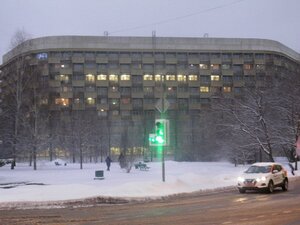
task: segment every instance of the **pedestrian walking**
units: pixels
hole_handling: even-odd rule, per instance
[[[110,171],[110,166],[112,161],[110,157],[108,155],[107,158],[105,160],[107,167],[107,171]]]

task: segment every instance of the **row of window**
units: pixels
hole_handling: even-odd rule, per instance
[[[123,98],[121,99],[97,99],[98,104],[108,104],[113,107],[119,107],[119,104],[126,105],[132,104],[134,108],[135,107],[143,107],[143,103],[145,104],[149,104],[154,105],[157,100],[155,99],[143,99],[145,100],[139,99]],[[85,104],[87,106],[95,106],[96,104],[96,99],[94,98],[84,98],[86,99],[76,98],[72,99],[66,98],[55,98],[55,105],[63,106],[67,106],[66,107],[71,105],[71,101],[73,100],[73,105]],[[210,103],[210,100],[207,98],[190,98],[189,100],[187,99],[178,99],[178,104],[181,105],[195,104],[199,103],[206,104]],[[174,104],[176,103],[176,99],[168,99],[168,100],[170,104]],[[105,110],[104,108],[99,110],[101,110],[101,111]],[[43,103],[46,104],[46,102]]]
[[[154,81],[158,82],[163,81],[177,81],[181,82],[192,81],[197,81],[199,80],[203,82],[215,81],[219,81],[224,80],[222,81],[242,80],[243,76],[220,75],[216,74],[212,75],[204,75],[200,76],[196,75],[154,75],[146,74],[141,77],[133,76],[133,80],[136,81],[143,81],[141,80],[148,81]],[[95,83],[96,79],[98,81],[109,81],[113,82],[124,81],[130,81],[132,78],[132,76],[127,74],[117,75],[113,74],[109,75],[101,74],[97,75],[89,74],[84,75],[73,75],[73,80],[84,80],[89,83]],[[59,75],[55,75],[54,79],[65,83],[69,83],[71,79],[71,75],[65,75],[61,74]],[[264,72],[263,74],[257,75],[257,77],[263,77],[265,76]],[[245,78],[250,77],[254,80],[255,76],[244,76]]]
[[[137,60],[144,58],[148,58],[153,57],[156,59],[161,60],[167,58],[176,58],[180,60],[187,60],[187,58],[194,58],[207,59],[211,58],[216,59],[238,59],[242,58],[247,59],[271,59],[275,57],[279,58],[279,56],[275,56],[270,54],[256,53],[215,53],[182,53],[168,52],[170,53],[158,52],[154,53],[150,52],[51,52],[49,53],[40,53],[36,54],[36,58],[40,60],[44,60],[49,57],[67,59],[71,59],[71,57],[83,57],[87,59],[93,59],[97,57],[100,58],[110,58],[114,59],[117,58],[131,58]]]
[[[227,70],[232,69],[233,71],[246,70],[253,70],[251,69],[261,70],[265,69],[265,64],[248,64],[250,63],[244,64],[211,64],[207,63],[193,64],[146,64],[136,63],[130,64],[108,63],[97,63],[99,64],[93,63],[78,64],[66,63],[62,62],[61,64],[49,64],[50,72],[58,72],[62,69],[70,69],[72,68],[74,72],[84,72],[85,69],[93,70],[94,69],[99,71],[109,69],[118,69],[118,68],[126,70],[135,69],[142,69],[146,70],[161,69],[173,70],[178,69],[194,69],[209,70],[207,69],[216,70]]]

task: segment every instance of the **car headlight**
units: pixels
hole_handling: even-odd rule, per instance
[[[246,179],[242,177],[238,177],[237,181],[238,179],[238,182],[244,182],[245,180]]]
[[[263,182],[266,181],[266,177],[262,177],[260,178],[256,178],[257,183],[258,182],[262,182],[261,181]]]

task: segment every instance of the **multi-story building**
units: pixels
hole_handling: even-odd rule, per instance
[[[154,119],[159,117],[161,106],[156,102],[165,97],[167,101],[166,117],[170,119],[171,133],[171,143],[167,151],[179,158],[191,149],[197,148],[200,152],[198,158],[203,157],[206,153],[201,150],[201,138],[195,137],[196,128],[199,124],[198,119],[201,112],[209,108],[213,101],[220,96],[227,97],[234,97],[242,95],[244,87],[260,87],[267,86],[272,77],[279,71],[287,73],[299,73],[300,63],[300,54],[276,41],[259,39],[209,38],[130,37],[113,37],[105,36],[101,37],[81,36],[54,36],[28,40],[3,56],[3,63],[0,68],[3,72],[3,83],[8,80],[9,70],[21,57],[33,68],[38,68],[39,90],[44,94],[40,95],[39,105],[47,110],[50,116],[49,128],[50,136],[64,136],[64,141],[75,127],[68,129],[75,114],[88,115],[86,119],[91,119],[98,122],[96,136],[103,136],[97,144],[98,148],[103,148],[103,155],[109,152],[118,154],[121,149],[130,148],[136,151],[143,151],[148,148],[148,136],[152,131],[154,124]],[[56,142],[52,141],[51,149],[64,149],[61,145]],[[86,139],[93,138],[91,133]]]

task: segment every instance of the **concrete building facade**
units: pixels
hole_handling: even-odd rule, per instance
[[[300,63],[300,54],[276,41],[260,39],[218,38],[184,38],[152,37],[113,37],[105,36],[101,37],[81,36],[53,36],[29,40],[18,46],[3,56],[2,73],[2,89],[9,73],[8,69],[22,56],[28,60],[30,66],[39,68],[39,87],[43,93],[40,97],[40,105],[46,109],[51,114],[52,126],[59,126],[61,119],[66,120],[71,114],[80,113],[100,121],[100,127],[106,127],[107,135],[103,138],[105,153],[119,154],[122,149],[130,147],[139,153],[149,149],[147,135],[152,132],[155,118],[159,118],[157,102],[164,96],[167,100],[167,116],[171,121],[172,144],[168,148],[169,154],[183,155],[184,141],[190,142],[194,138],[191,129],[191,123],[197,126],[193,121],[204,111],[209,108],[213,101],[221,96],[228,98],[242,96],[244,87],[265,87],[277,71],[299,73]],[[182,121],[189,124],[186,129],[181,129],[178,123],[173,121]],[[196,143],[188,148],[198,148],[200,143]],[[139,136],[138,140],[131,139],[130,135]],[[200,158],[206,153],[198,153]]]

